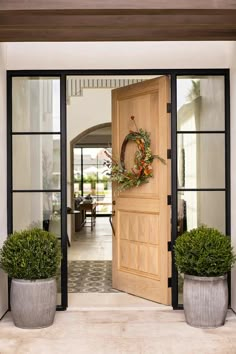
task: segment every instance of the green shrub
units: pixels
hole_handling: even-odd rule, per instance
[[[190,275],[201,276],[218,276],[223,275],[229,271],[236,260],[236,257],[231,246],[230,239],[216,229],[204,227],[199,227],[183,234],[184,235],[179,236],[174,247],[175,255],[175,262],[179,272]]]
[[[61,258],[61,253],[59,241],[55,235],[49,232],[36,228],[29,230],[25,230],[18,232],[14,232],[4,243],[0,253],[0,264],[2,268],[11,278],[33,280],[50,278],[56,276],[59,266]]]

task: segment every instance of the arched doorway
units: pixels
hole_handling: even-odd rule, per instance
[[[70,154],[71,158],[70,162],[71,174],[71,200],[73,201],[74,198],[80,196],[84,197],[87,194],[91,194],[93,198],[95,198],[100,205],[106,205],[102,203],[102,196],[101,192],[107,190],[109,181],[108,177],[105,175],[103,165],[104,149],[109,150],[111,149],[111,123],[104,123],[92,127],[82,132],[73,139],[70,144]],[[95,161],[84,161],[84,152],[91,153]],[[108,198],[106,198],[106,203],[108,203]]]

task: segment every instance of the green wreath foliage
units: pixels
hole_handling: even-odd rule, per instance
[[[114,159],[107,153],[106,153],[109,158],[110,159],[105,161],[105,164],[109,169],[108,175],[110,176],[111,180],[118,183],[118,189],[122,191],[148,183],[150,178],[153,177],[152,161],[157,157],[161,162],[165,164],[165,160],[157,155],[153,155],[150,147],[151,143],[150,137],[150,133],[142,129],[137,130],[139,131],[131,131],[125,138],[122,145],[121,152],[120,160],[118,161]],[[134,157],[134,166],[130,170],[126,169],[124,161],[125,157],[125,150],[126,144],[130,141],[134,141],[137,145],[137,150]]]

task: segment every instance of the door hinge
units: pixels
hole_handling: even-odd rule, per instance
[[[172,245],[171,241],[168,241],[168,252],[172,251]]]
[[[171,159],[171,149],[167,149],[167,159]]]
[[[172,278],[168,278],[168,288],[171,288],[172,286]]]
[[[167,205],[171,205],[172,204],[172,200],[171,195],[168,195],[167,198]]]
[[[171,103],[167,103],[167,113],[171,113],[172,107]]]

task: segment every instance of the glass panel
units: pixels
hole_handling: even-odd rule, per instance
[[[104,152],[106,150],[103,148],[74,148],[74,197],[77,198],[83,194],[84,197],[90,193],[97,202],[97,213],[110,214],[111,212],[112,189],[111,184],[108,177],[105,172],[107,171],[107,167],[104,166],[104,162],[107,157]],[[83,172],[81,169],[81,150],[83,154]],[[83,187],[81,184],[81,179],[83,173]],[[111,153],[111,148],[105,149]]]
[[[43,229],[55,233],[60,239],[61,235],[61,217],[60,213],[61,205],[61,198],[60,193],[56,192],[52,193],[53,192],[26,193],[13,193],[13,230],[29,229],[34,227],[38,227]]]
[[[202,133],[200,134],[178,134],[178,182],[179,188],[225,188],[225,134],[206,134]]]
[[[12,83],[12,128],[13,132],[49,132],[60,131],[60,78],[55,78],[47,77],[49,78],[31,77],[14,77]]]
[[[184,231],[193,229],[199,226],[204,225],[216,228],[225,234],[225,192],[221,191],[182,191],[178,193],[178,235],[181,235]]]
[[[221,130],[225,130],[225,115],[224,92],[224,76],[198,76],[184,77],[178,76],[177,81],[177,131],[188,131]]]
[[[60,189],[60,135],[13,135],[13,149],[12,153],[13,157],[13,189]]]
[[[180,236],[183,232],[188,231],[199,226],[204,225],[209,227],[213,227],[224,233],[225,233],[225,192],[207,191],[208,192],[203,191],[197,192],[182,191],[178,193],[178,236]],[[179,273],[178,278],[178,300],[179,304],[183,304],[183,275]]]
[[[74,148],[74,164],[76,165],[81,164],[81,148]]]
[[[97,163],[97,157],[100,150],[102,150],[103,149],[93,148],[83,148],[83,164],[86,165],[96,165]]]
[[[102,150],[101,148],[98,154],[98,164],[99,164],[103,165],[105,160],[109,159],[108,158],[106,154],[104,153],[107,152],[111,155],[112,153],[112,149],[110,148],[105,148],[107,149],[102,148]]]

